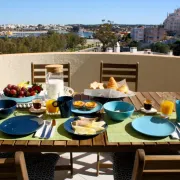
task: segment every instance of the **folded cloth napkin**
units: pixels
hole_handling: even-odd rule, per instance
[[[42,124],[41,128],[38,129],[35,134],[34,137],[41,138],[47,138],[46,137],[46,136],[49,131],[50,130],[52,121],[51,122],[46,120],[45,119],[43,126]],[[52,129],[51,133],[50,138],[52,138],[54,134],[56,126],[53,126]],[[44,128],[46,128],[44,134],[43,132],[44,130]],[[43,135],[43,137],[42,137],[42,133]]]
[[[180,139],[177,132],[176,131],[176,130],[170,135],[172,139]]]
[[[170,135],[172,139],[180,139],[180,128],[179,128],[180,127],[180,123],[177,123],[177,125],[176,124],[174,124],[176,127],[175,131]],[[179,126],[179,127],[178,127]]]

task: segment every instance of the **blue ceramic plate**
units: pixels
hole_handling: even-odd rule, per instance
[[[3,99],[13,100],[17,102],[18,103],[25,103],[30,102],[34,99],[38,97],[38,95],[26,97],[20,98],[10,97],[6,97],[8,96],[3,95]]]
[[[71,124],[72,122],[78,120],[78,118],[76,117],[73,118],[71,118],[67,120],[64,124],[64,129],[68,132],[74,135],[80,136],[84,136],[82,137],[87,136],[85,137],[95,136],[102,133],[107,129],[108,125],[106,124],[102,127],[106,128],[102,131],[99,131],[99,132],[93,135],[89,135],[83,134],[85,135],[75,134]]]
[[[150,116],[145,116],[138,118],[133,121],[132,123],[132,127],[137,131],[143,134],[156,137],[162,137],[169,136],[171,134],[175,131],[175,126],[169,120],[156,117]]]
[[[6,120],[0,124],[0,131],[1,131],[7,134],[12,135],[18,135],[18,136],[31,134],[35,132],[43,125],[43,121],[42,119],[37,117],[38,116],[25,115],[23,116],[18,116],[10,118]]]
[[[71,110],[73,113],[80,114],[91,114],[101,110],[102,106],[102,104],[98,102],[94,101],[95,102],[97,103],[97,106],[94,108],[90,110],[86,110],[85,108],[80,109],[74,108],[73,104]],[[83,101],[86,102],[93,102],[89,100],[85,100],[87,101]]]

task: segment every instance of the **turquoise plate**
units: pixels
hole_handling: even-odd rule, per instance
[[[144,116],[139,118],[138,118],[133,121],[132,123],[132,127],[137,131],[143,134],[156,137],[165,137],[170,135],[175,131],[175,127],[173,123],[166,119],[158,118],[159,117],[148,116]]]
[[[73,104],[71,110],[73,113],[80,114],[90,114],[100,111],[102,107],[102,104],[98,102],[94,101],[92,101],[97,103],[97,106],[94,108],[90,110],[86,110],[85,108],[80,109],[74,108]],[[93,102],[89,100],[84,100],[86,101],[82,101],[85,102]]]

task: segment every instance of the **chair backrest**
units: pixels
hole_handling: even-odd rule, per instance
[[[48,64],[37,64],[31,63],[31,82],[34,83],[45,83],[45,72],[46,74],[45,66],[50,65]],[[70,63],[66,63],[68,64],[60,64],[63,65],[64,82],[67,83],[68,87],[71,87],[71,83],[70,70]]]
[[[24,155],[24,153],[20,151],[15,153],[15,157],[13,158],[0,158],[0,179],[7,180],[29,180],[27,171],[26,166]]]
[[[136,151],[136,155],[134,165],[132,177],[132,180],[176,180],[180,178],[180,156],[178,155],[145,155],[145,154],[144,150],[140,149]]]
[[[127,82],[134,82],[135,84],[135,91],[138,91],[138,72],[139,62],[138,62],[135,64],[119,64],[107,63],[103,63],[101,60],[100,71],[100,82],[107,82],[112,75],[116,80],[116,81],[120,81],[124,79],[126,79]]]

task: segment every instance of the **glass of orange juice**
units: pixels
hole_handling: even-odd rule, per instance
[[[175,101],[175,96],[174,98],[171,94],[165,95],[167,94],[163,94],[162,99],[160,106],[160,110],[163,117],[166,118],[167,118],[173,113]]]
[[[55,107],[51,104],[55,101],[57,100],[51,99],[47,99],[46,102],[46,108],[48,113],[56,113],[60,110],[59,109],[58,107]]]

